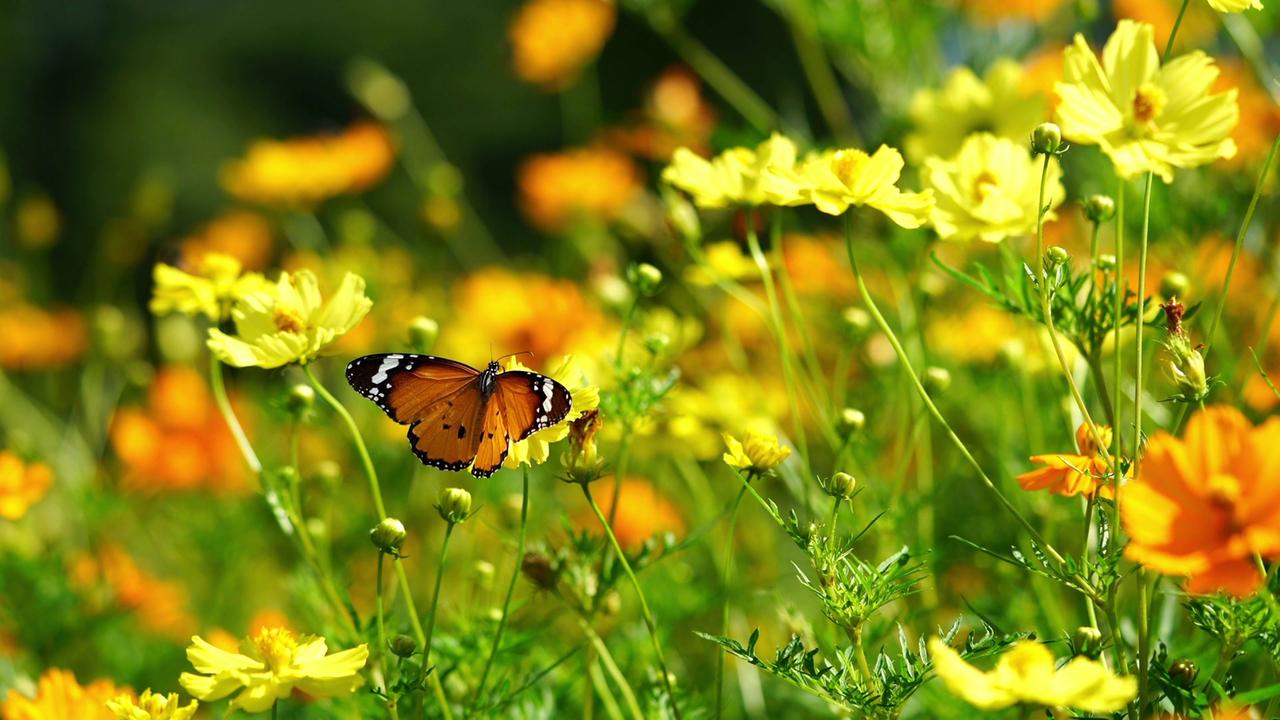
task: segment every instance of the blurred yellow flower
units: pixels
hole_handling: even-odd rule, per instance
[[[1234,156],[1237,148],[1230,136],[1240,117],[1234,89],[1213,96],[1209,91],[1219,73],[1211,57],[1197,50],[1160,65],[1151,25],[1122,19],[1105,45],[1101,64],[1080,33],[1065,53],[1065,79],[1055,87],[1060,100],[1057,113],[1065,137],[1075,143],[1096,144],[1110,157],[1119,175],[1130,179],[1146,172],[1154,172],[1167,182],[1172,181],[1174,167],[1187,168]]]
[[[53,476],[49,466],[39,462],[26,463],[10,450],[0,450],[0,519],[17,520],[24,517],[29,508],[45,496],[52,484]]]
[[[914,228],[923,225],[934,202],[932,191],[926,190],[918,193],[904,192],[896,186],[905,162],[898,150],[882,144],[873,155],[858,149],[835,150],[810,155],[794,171],[780,165],[770,165],[768,174],[771,178],[770,193],[773,203],[785,205],[813,204],[822,213],[841,216],[850,206],[868,206],[880,211],[901,227]]]
[[[371,309],[372,301],[364,295],[365,281],[354,273],[346,273],[338,289],[327,302],[323,302],[315,275],[305,269],[292,275],[284,271],[271,290],[254,292],[238,297],[232,311],[237,335],[229,335],[217,328],[209,329],[209,349],[225,363],[239,367],[274,368],[293,363],[305,364],[316,358],[322,350],[355,327]]]
[[[941,89],[923,89],[916,92],[911,100],[908,112],[915,131],[906,138],[904,146],[908,156],[916,163],[929,156],[950,157],[959,151],[964,140],[973,133],[983,132],[1025,143],[1035,126],[1047,119],[1048,103],[1044,95],[1030,88],[1021,65],[1012,59],[1003,58],[994,62],[981,79],[968,67],[958,67],[949,74]]]
[[[527,82],[543,86],[550,90],[561,90],[573,83],[581,69],[592,61],[604,45],[613,30],[616,20],[616,10],[612,2],[605,0],[529,0],[515,13],[508,30],[508,37],[512,46],[514,67],[518,76]]]
[[[187,656],[197,673],[182,673],[180,683],[192,696],[204,701],[216,701],[243,689],[230,703],[230,710],[240,709],[248,713],[260,713],[269,710],[278,700],[289,697],[295,687],[312,697],[321,698],[350,694],[362,683],[360,672],[368,660],[368,648],[365,644],[329,655],[324,638],[313,636],[296,637],[288,630],[281,628],[263,628],[251,640],[253,657],[219,649],[196,635],[187,650]]]
[[[62,222],[58,209],[50,197],[42,193],[25,195],[19,200],[14,210],[14,234],[19,244],[29,249],[44,249],[54,244],[61,230]]]
[[[126,489],[141,491],[175,491],[201,489],[217,492],[237,493],[249,490],[248,477],[237,447],[224,419],[214,404],[207,381],[194,369],[178,366],[161,367],[151,381],[146,407],[120,407],[112,418],[109,430],[110,441],[115,452],[125,465],[122,484]]]
[[[90,555],[81,555],[72,561],[69,574],[74,583],[83,590],[91,590],[100,585],[108,588],[112,600],[116,606],[135,615],[140,626],[151,633],[165,637],[179,639],[186,637],[191,631],[195,621],[188,611],[188,597],[185,587],[177,582],[160,579],[140,567],[126,551],[114,544],[105,544]]]
[[[221,169],[220,180],[225,190],[238,199],[267,205],[290,206],[309,206],[339,195],[359,193],[377,183],[390,171],[395,159],[395,151],[388,133],[376,123],[362,122],[352,125],[339,134],[283,140],[260,140],[253,143],[243,158],[228,163]]]
[[[265,268],[272,253],[272,229],[267,219],[257,212],[245,210],[234,210],[221,215],[207,223],[181,241],[179,267],[199,267],[202,258],[209,254],[214,253],[231,256],[240,262],[245,269],[258,270]]]
[[[948,159],[933,157],[926,159],[923,176],[925,187],[933,191],[936,202],[930,213],[930,220],[940,238],[947,240],[999,242],[1007,237],[1031,234],[1036,230],[1042,160],[1032,156],[1025,139],[1016,141],[981,132],[967,138],[956,155]],[[1062,170],[1056,159],[1051,157],[1046,178],[1046,204],[1055,208],[1064,201],[1066,192],[1061,182]],[[1045,217],[1054,218],[1051,210]]]
[[[46,310],[20,301],[0,303],[0,368],[22,370],[56,368],[67,364],[78,358],[88,346],[88,337],[84,321],[79,313],[70,309]]]
[[[730,435],[724,433],[723,438],[727,449],[722,458],[725,463],[733,468],[757,475],[767,473],[778,465],[790,455],[791,451],[790,447],[780,446],[777,436],[768,436],[748,431],[741,441]]]
[[[759,277],[759,270],[754,261],[745,254],[738,242],[730,240],[708,243],[703,249],[706,265],[691,265],[684,271],[685,279],[691,284],[702,287],[714,286],[719,279],[742,280]]]
[[[270,285],[263,276],[256,273],[242,274],[241,262],[232,256],[216,253],[206,253],[194,263],[194,275],[162,262],[153,267],[154,288],[149,308],[153,314],[160,315],[175,312],[191,316],[202,315],[217,322],[225,319],[234,301],[249,294],[270,290]]]
[[[580,217],[593,218],[607,223],[616,219],[643,190],[640,170],[627,155],[605,147],[585,147],[557,153],[537,155],[525,160],[518,169],[517,182],[520,193],[520,208],[533,225],[547,231],[560,231],[571,227],[573,221]]]
[[[1228,13],[1236,13],[1243,12],[1250,9],[1264,9],[1261,0],[1207,0],[1209,5],[1216,11]]]
[[[756,206],[769,203],[780,204],[798,204],[802,201],[784,177],[771,175],[769,170],[792,171],[796,162],[797,146],[789,139],[776,133],[755,148],[739,147],[730,148],[710,160],[701,157],[687,148],[678,148],[673,155],[671,162],[662,172],[663,181],[689,194],[697,206],[705,208],[721,208],[733,206]]]
[[[128,695],[131,691],[126,687],[120,687],[108,680],[99,680],[82,687],[72,672],[51,667],[38,679],[36,696],[28,698],[11,688],[0,710],[0,720],[115,720],[115,716],[106,707],[107,702],[123,693]]]
[[[192,720],[198,708],[198,702],[194,700],[185,706],[180,704],[180,696],[176,693],[166,695],[154,693],[148,688],[136,700],[128,694],[117,696],[106,703],[107,708],[120,720]]]
[[[524,464],[533,465],[544,463],[549,457],[550,445],[567,437],[570,429],[570,423],[589,411],[598,409],[600,401],[600,388],[589,383],[583,370],[572,356],[565,356],[561,362],[546,374],[566,387],[570,392],[572,400],[572,410],[558,423],[538,431],[523,440],[512,442],[503,466],[510,468],[517,468]],[[531,370],[513,357],[503,362],[504,370]]]
[[[928,645],[935,671],[951,692],[977,708],[984,710],[998,710],[1022,703],[1054,708],[1076,708],[1092,714],[1117,712],[1123,708],[1137,693],[1136,680],[1131,677],[1114,675],[1100,662],[1081,656],[1073,658],[1060,668],[1056,668],[1054,656],[1047,647],[1035,641],[1021,640],[1002,656],[993,670],[985,673],[966,662],[957,652],[937,638],[932,638]]]
[[[617,512],[612,512],[615,480],[601,482],[600,489],[593,489],[593,496],[598,499],[602,513],[607,517],[612,517],[611,525],[620,545],[630,551],[638,550],[649,538],[668,532],[680,535],[685,531],[685,524],[678,506],[659,493],[651,480],[637,477],[628,477],[622,483],[617,493]],[[593,512],[588,507],[574,516],[575,525],[593,532],[601,532],[601,527]]]

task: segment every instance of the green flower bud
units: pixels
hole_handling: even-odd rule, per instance
[[[671,339],[669,335],[660,332],[656,332],[645,337],[644,342],[645,349],[652,355],[658,356],[667,351],[671,344]]]
[[[1101,254],[1097,260],[1097,268],[1105,272],[1113,271],[1117,266],[1118,262],[1116,256],[1109,254]]]
[[[409,658],[417,652],[417,644],[414,638],[404,634],[400,634],[393,638],[389,642],[389,647],[392,653],[398,657],[403,658]]]
[[[854,408],[845,408],[841,411],[838,421],[838,429],[841,434],[847,436],[852,436],[861,433],[865,427],[866,421],[866,416],[862,411]]]
[[[428,353],[434,345],[439,333],[439,325],[434,319],[424,316],[418,316],[409,321],[408,332],[410,343],[419,353]]]
[[[951,382],[951,375],[945,368],[934,366],[926,368],[922,382],[927,392],[931,395],[945,393],[950,386]]]
[[[1066,249],[1059,246],[1052,246],[1046,252],[1046,259],[1048,266],[1053,267],[1066,263],[1070,260],[1070,254]]]
[[[1185,295],[1190,282],[1188,277],[1180,272],[1172,271],[1167,273],[1162,277],[1160,285],[1160,291],[1161,295],[1167,298],[1174,298],[1181,297]]]
[[[627,273],[628,282],[643,296],[653,296],[658,292],[663,280],[662,271],[650,263],[639,263],[628,266]]]
[[[1111,197],[1101,194],[1095,194],[1088,197],[1083,204],[1084,212],[1087,218],[1094,224],[1099,224],[1108,221],[1114,217],[1116,210],[1116,206],[1114,201]]]
[[[1055,123],[1046,122],[1037,126],[1033,131],[1031,139],[1031,146],[1034,154],[1058,154],[1065,150],[1065,146],[1063,145],[1061,128]]]
[[[1198,666],[1193,660],[1186,658],[1182,658],[1173,662],[1169,669],[1169,675],[1179,686],[1188,689],[1194,686],[1196,680],[1198,675]]]
[[[856,339],[865,335],[871,327],[872,323],[872,319],[869,313],[861,307],[852,306],[845,309],[841,314],[841,318],[845,331],[852,337]]]
[[[386,518],[370,531],[370,539],[374,546],[384,553],[397,556],[399,550],[406,538],[407,533],[403,524],[396,518]]]
[[[1102,644],[1102,635],[1099,629],[1089,626],[1080,626],[1075,632],[1073,643],[1076,654],[1096,659],[1100,655]]]
[[[442,519],[451,524],[461,523],[466,520],[470,512],[472,504],[472,498],[469,492],[460,488],[444,488],[439,495],[436,507]]]
[[[314,408],[316,396],[314,388],[308,384],[300,383],[291,387],[286,398],[286,407],[290,414],[296,417],[300,417],[308,413]]]
[[[843,499],[849,499],[853,494],[856,487],[856,479],[850,474],[843,472],[836,472],[828,481],[824,489],[832,497]]]

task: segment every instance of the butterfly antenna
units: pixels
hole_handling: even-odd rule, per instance
[[[501,360],[511,357],[523,355],[528,355],[532,357],[535,354],[531,351],[526,350],[524,351],[520,351],[507,354],[496,359]]]

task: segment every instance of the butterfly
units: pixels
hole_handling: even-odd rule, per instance
[[[382,409],[395,422],[408,425],[408,439],[414,453],[426,465],[449,471],[460,471],[470,466],[474,477],[489,477],[502,465],[512,443],[562,421],[572,409],[572,398],[567,388],[550,377],[527,371],[503,371],[497,361],[491,361],[483,371],[456,360],[426,355],[393,353],[367,355],[356,359],[347,366],[346,376],[351,387]]]

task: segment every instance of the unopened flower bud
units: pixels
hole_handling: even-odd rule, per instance
[[[1101,254],[1097,260],[1097,265],[1098,269],[1107,272],[1116,269],[1118,262],[1116,256],[1109,254]]]
[[[434,345],[439,333],[439,325],[434,319],[424,316],[417,316],[409,322],[408,332],[411,345],[420,353],[428,353]]]
[[[663,280],[662,272],[652,264],[646,263],[638,263],[627,267],[627,278],[630,283],[642,296],[653,296],[658,292]]]
[[[620,594],[616,591],[609,591],[600,601],[599,607],[604,616],[609,617],[615,616],[621,611],[622,602]]]
[[[856,479],[850,474],[843,472],[836,472],[828,481],[824,489],[832,497],[843,499],[849,499],[853,494],[856,487]]]
[[[472,504],[472,498],[469,492],[460,488],[444,488],[439,495],[436,507],[442,519],[451,524],[461,523],[466,520],[470,512]]]
[[[1184,393],[1193,398],[1202,398],[1208,393],[1208,382],[1203,357],[1198,350],[1191,348],[1186,348],[1179,350],[1171,349],[1174,343],[1170,343],[1171,348],[1165,367],[1166,371],[1170,378]]]
[[[1189,689],[1194,686],[1196,680],[1198,675],[1198,666],[1193,660],[1186,658],[1182,658],[1173,662],[1169,669],[1169,675],[1171,679],[1181,687]]]
[[[408,658],[415,654],[417,650],[417,644],[413,637],[403,634],[396,636],[389,641],[389,647],[392,653],[398,657],[403,658]]]
[[[701,241],[702,235],[699,217],[696,209],[691,202],[678,192],[664,190],[663,197],[667,212],[667,221],[686,242],[695,243]]]
[[[1184,296],[1189,285],[1189,278],[1181,272],[1172,271],[1164,274],[1161,280],[1160,287],[1160,291],[1161,295],[1167,298],[1174,298]]]
[[[845,408],[841,411],[838,421],[838,429],[841,434],[847,437],[859,434],[865,428],[866,420],[865,414],[860,410],[853,408]]]
[[[1070,259],[1070,255],[1068,251],[1060,246],[1052,246],[1046,252],[1046,258],[1047,262],[1051,267],[1067,263]]]
[[[660,355],[667,351],[671,344],[671,338],[667,334],[659,332],[654,332],[645,337],[644,342],[645,349],[652,355]]]
[[[286,398],[286,407],[293,416],[299,417],[309,412],[314,407],[316,395],[314,388],[306,383],[299,383],[291,387]]]
[[[951,376],[948,370],[944,368],[936,366],[930,366],[925,370],[922,382],[927,392],[931,395],[945,393],[949,388],[951,384]]]
[[[1102,635],[1099,629],[1089,626],[1081,626],[1076,630],[1073,641],[1074,649],[1077,654],[1096,659],[1100,655],[1102,644]]]
[[[1058,154],[1064,150],[1061,128],[1055,123],[1046,122],[1037,126],[1032,132],[1031,143],[1032,149],[1035,154]]]
[[[841,314],[841,318],[845,331],[854,339],[860,338],[866,334],[870,328],[873,320],[867,311],[859,307],[853,306],[845,309]]]
[[[1109,196],[1101,194],[1095,194],[1088,197],[1084,202],[1083,206],[1085,215],[1092,223],[1099,224],[1108,221],[1115,215],[1116,207],[1114,200]]]
[[[370,539],[374,546],[384,553],[394,555],[398,554],[399,549],[405,540],[407,534],[404,525],[396,518],[384,518],[370,533]]]
[[[521,572],[537,587],[544,590],[552,590],[557,586],[559,573],[547,556],[537,552],[530,552],[525,554],[521,564]]]

